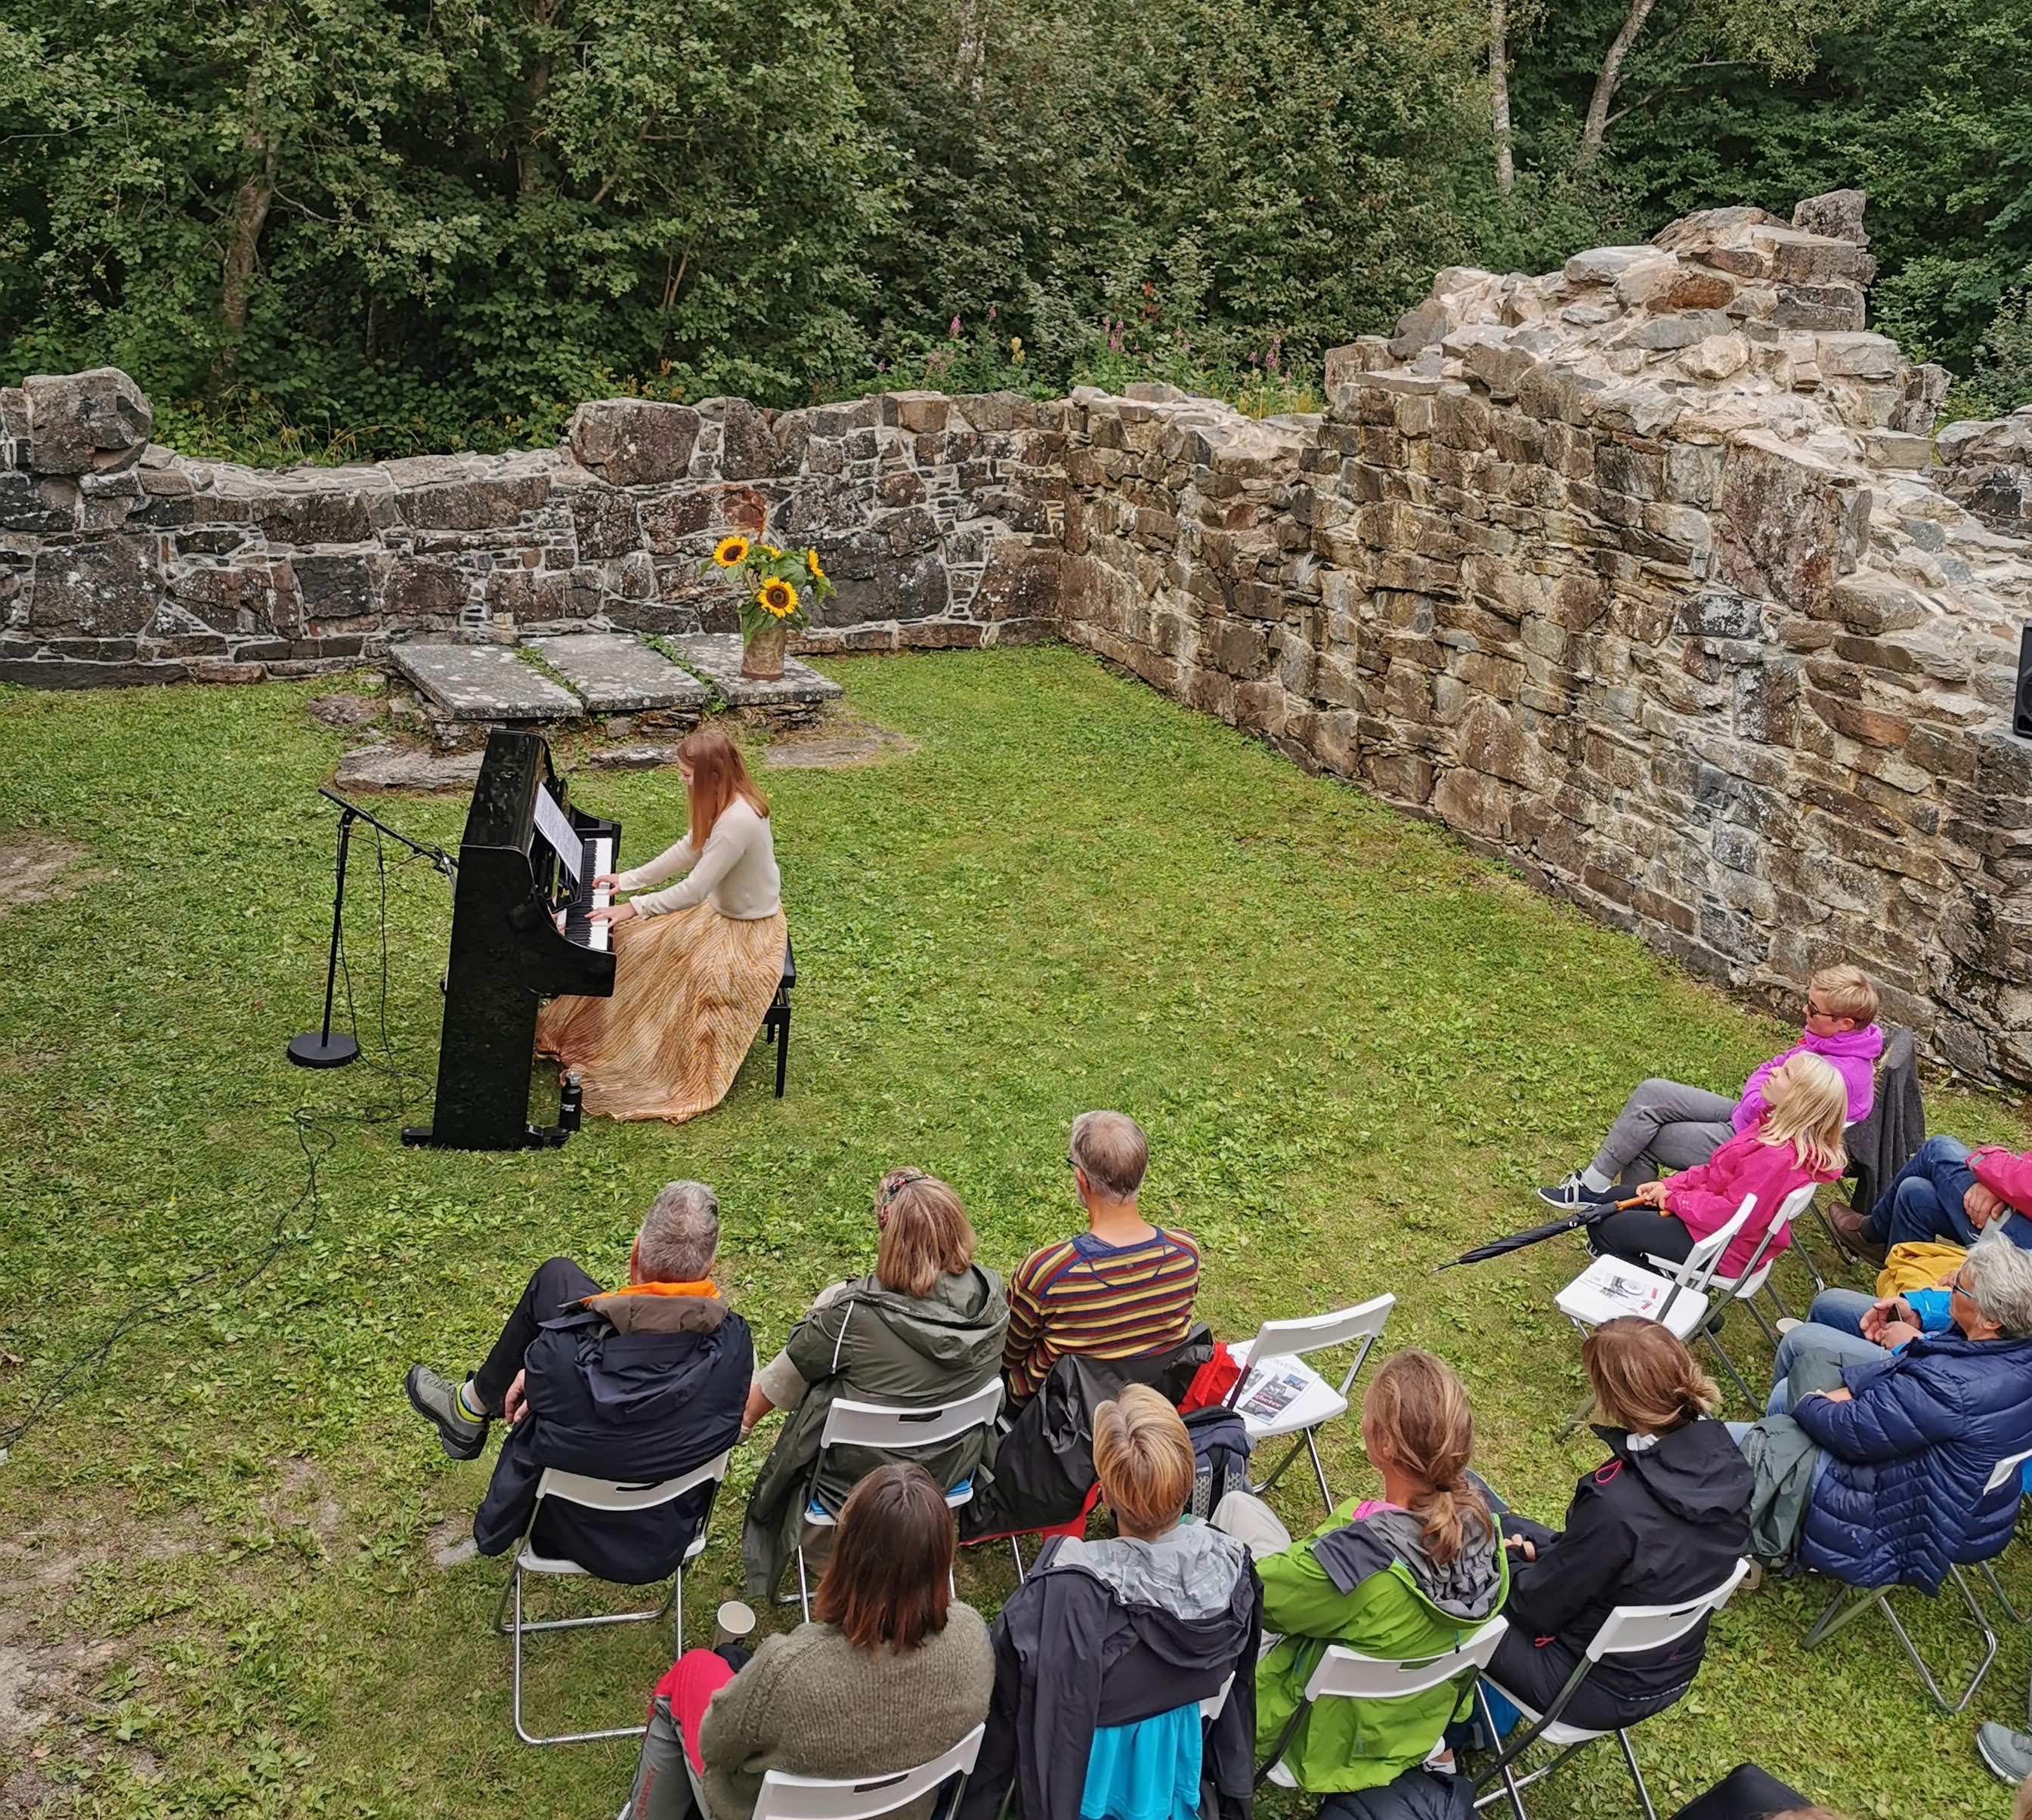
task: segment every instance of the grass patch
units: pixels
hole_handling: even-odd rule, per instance
[[[1197,1233],[1208,1258],[1202,1308],[1223,1333],[1394,1289],[1390,1346],[1430,1345],[1463,1371],[1481,1421],[1481,1461],[1515,1502],[1553,1520],[1594,1444],[1550,1439],[1581,1393],[1576,1343],[1549,1299],[1577,1263],[1571,1240],[1445,1278],[1425,1273],[1467,1244],[1534,1219],[1529,1189],[1585,1157],[1634,1080],[1653,1072],[1729,1088],[1787,1035],[1452,842],[1059,647],[841,663],[848,705],[919,748],[880,766],[768,772],[801,974],[789,1098],[776,1102],[759,1046],[724,1107],[687,1128],[592,1124],[562,1151],[494,1157],[402,1150],[396,1128],[428,1106],[450,898],[430,872],[357,840],[348,924],[354,1015],[374,1067],[307,1076],[283,1062],[286,1037],[316,1021],[328,911],[331,818],[312,793],[343,744],[302,712],[317,686],[0,696],[0,837],[78,842],[100,876],[78,897],[0,911],[0,1432],[137,1303],[185,1285],[172,1318],[133,1332],[0,1469],[0,1689],[25,1667],[28,1731],[0,1703],[0,1808],[78,1814],[596,1815],[618,1807],[632,1753],[625,1745],[529,1751],[508,1730],[506,1647],[488,1630],[501,1564],[435,1565],[477,1502],[487,1466],[450,1464],[400,1397],[407,1364],[475,1363],[533,1262],[560,1251],[617,1279],[640,1211],[664,1180],[695,1174],[722,1193],[724,1281],[771,1348],[818,1287],[872,1256],[868,1194],[885,1166],[908,1161],[952,1179],[1000,1267],[1077,1218],[1061,1158],[1070,1117],[1094,1104],[1134,1110],[1152,1136],[1149,1210]],[[1969,1743],[1975,1717],[2023,1720],[2028,1646],[2014,1632],[1970,1716],[1936,1715],[1886,1632],[1862,1624],[1811,1658],[1796,1649],[1823,1588],[1790,1582],[1742,1598],[1722,1618],[1695,1692],[1638,1738],[1663,1811],[1747,1757],[1854,1814],[1993,1815],[2004,1803]],[[544,1723],[622,1723],[663,1663],[654,1637],[630,1632],[536,1643],[531,1710]],[[675,775],[583,773],[577,793],[623,822],[628,854],[652,854],[683,826]],[[738,1515],[760,1449],[738,1459],[688,1600],[693,1636],[737,1579]],[[1563,1771],[1531,1801],[1541,1820],[1629,1811],[1619,1759],[1604,1749]],[[1932,1095],[1933,1128],[2024,1142],[2020,1110],[1993,1095]],[[380,805],[416,837],[456,845],[464,802],[416,798]],[[1326,1447],[1337,1490],[1372,1485],[1350,1423]],[[963,1563],[962,1591],[991,1610],[1008,1589],[1003,1559]],[[1950,1659],[1963,1643],[1944,1612],[1903,1600],[1918,1633]],[[288,1243],[252,1287],[231,1286],[279,1229]],[[299,1139],[324,1153],[313,1220]],[[1298,1473],[1279,1492],[1287,1517],[1313,1521]],[[1738,1359],[1768,1363],[1746,1322],[1731,1322]],[[388,989],[381,1000],[378,910],[386,889]]]

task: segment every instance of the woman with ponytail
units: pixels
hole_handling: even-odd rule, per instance
[[[1665,1604],[1710,1590],[1726,1579],[1748,1546],[1752,1475],[1724,1424],[1710,1418],[1720,1400],[1715,1386],[1679,1340],[1655,1322],[1628,1316],[1604,1323],[1585,1341],[1582,1355],[1610,1460],[1580,1480],[1559,1533],[1502,1510],[1498,1517],[1515,1575],[1505,1613],[1511,1623],[1490,1665],[1489,1678],[1541,1711],[1563,1684],[1601,1623],[1616,1605]],[[1604,1658],[1580,1685],[1562,1718],[1591,1730],[1625,1726],[1672,1705],[1690,1686],[1703,1655],[1706,1620],[1672,1644],[1649,1653]]]
[[[1452,1370],[1431,1353],[1413,1350],[1391,1358],[1373,1379],[1362,1404],[1362,1444],[1382,1482],[1383,1497],[1342,1504],[1320,1527],[1294,1544],[1265,1504],[1244,1493],[1224,1497],[1213,1519],[1257,1553],[1264,1590],[1263,1630],[1283,1636],[1257,1666],[1257,1741],[1259,1761],[1282,1760],[1304,1790],[1320,1795],[1382,1788],[1423,1762],[1455,1717],[1467,1716],[1471,1689],[1444,1684],[1418,1696],[1383,1701],[1335,1699],[1308,1706],[1303,1691],[1326,1648],[1336,1643],[1381,1658],[1418,1658],[1448,1651],[1498,1613],[1508,1587],[1508,1567],[1483,1490],[1469,1471],[1474,1425],[1464,1389]]]

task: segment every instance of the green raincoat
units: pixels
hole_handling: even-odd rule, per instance
[[[794,1550],[828,1410],[835,1398],[913,1408],[949,1402],[978,1389],[997,1377],[1009,1311],[998,1273],[977,1263],[961,1272],[944,1274],[924,1299],[891,1292],[872,1275],[854,1281],[809,1312],[793,1331],[784,1349],[808,1388],[790,1412],[750,1495],[741,1541],[748,1591],[757,1598],[771,1594]],[[825,1508],[836,1513],[854,1484],[887,1458],[917,1459],[941,1486],[951,1489],[978,1469],[986,1430],[981,1428],[949,1443],[905,1455],[835,1446],[816,1492]]]
[[[1304,1689],[1326,1647],[1336,1643],[1374,1657],[1403,1660],[1440,1654],[1455,1647],[1499,1610],[1508,1591],[1508,1562],[1492,1531],[1474,1538],[1455,1561],[1440,1567],[1424,1550],[1418,1519],[1391,1506],[1355,1520],[1350,1499],[1309,1535],[1257,1563],[1264,1591],[1263,1632],[1283,1637],[1257,1664],[1257,1747],[1259,1761],[1270,1755],[1304,1704]],[[1304,1790],[1320,1794],[1381,1787],[1425,1759],[1451,1721],[1470,1713],[1472,1683],[1466,1679],[1412,1697],[1386,1701],[1328,1698],[1304,1712],[1280,1755]]]

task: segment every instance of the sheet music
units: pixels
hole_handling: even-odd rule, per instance
[[[535,819],[536,828],[555,852],[568,875],[576,882],[580,878],[583,840],[547,788],[540,781],[536,792]]]

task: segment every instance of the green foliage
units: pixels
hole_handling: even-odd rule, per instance
[[[2032,401],[2032,274],[2027,274],[2025,286],[2005,297],[1978,349],[1972,389],[1992,412],[2003,413]]]
[[[132,1332],[0,1470],[0,1632],[28,1661],[18,1699],[49,1723],[0,1746],[10,1797],[28,1812],[121,1819],[598,1815],[622,1804],[632,1744],[528,1751],[508,1729],[508,1648],[490,1628],[505,1562],[437,1563],[464,1536],[491,1463],[450,1464],[401,1396],[409,1363],[454,1370],[480,1358],[533,1262],[563,1251],[612,1281],[648,1199],[676,1175],[713,1182],[724,1209],[720,1277],[768,1352],[822,1285],[868,1264],[872,1184],[900,1162],[952,1180],[997,1268],[1077,1221],[1063,1161],[1067,1121],[1085,1106],[1126,1106],[1152,1132],[1151,1211],[1195,1232],[1207,1257],[1200,1307],[1220,1334],[1395,1290],[1387,1349],[1429,1346],[1463,1371],[1477,1416],[1477,1463],[1521,1509],[1552,1521],[1598,1446],[1552,1437],[1582,1393],[1575,1338],[1550,1300],[1582,1261],[1574,1238],[1436,1278],[1431,1266],[1541,1214],[1530,1188],[1584,1158],[1632,1081],[1652,1071],[1726,1088],[1791,1035],[1418,823],[1059,647],[832,664],[854,710],[916,742],[909,756],[840,770],[764,769],[801,966],[787,1098],[760,1045],[723,1107],[682,1128],[593,1121],[562,1151],[485,1155],[405,1149],[396,1133],[428,1104],[450,901],[435,875],[387,849],[388,995],[379,994],[382,875],[369,830],[354,844],[342,1013],[368,1052],[353,1069],[307,1076],[284,1062],[284,1039],[316,1016],[328,928],[331,813],[314,793],[342,743],[301,711],[316,685],[59,695],[0,689],[0,833],[71,838],[94,874],[72,897],[0,913],[0,1432],[140,1298],[171,1293],[171,1318]],[[1970,1714],[1935,1714],[1881,1624],[1859,1624],[1809,1657],[1795,1647],[1823,1591],[1810,1580],[1773,1581],[1722,1613],[1694,1694],[1635,1738],[1662,1813],[1747,1757],[1848,1813],[1978,1820],[2001,1806],[1968,1740],[1976,1718],[2022,1722],[2030,1633],[2014,1626]],[[564,1724],[624,1724],[670,1660],[669,1632],[647,1624],[535,1643],[531,1709]],[[685,823],[676,774],[595,771],[562,751],[577,797],[622,821],[630,853],[654,852]],[[688,1641],[739,1583],[738,1514],[763,1453],[742,1447],[685,1598]],[[1531,1794],[1541,1820],[1604,1820],[1632,1811],[1619,1755],[1600,1745]],[[2022,1108],[1929,1087],[1931,1126],[1974,1140],[2026,1142]],[[1900,1611],[1937,1661],[1967,1660],[1968,1628],[1944,1603],[1899,1594]],[[392,826],[455,844],[465,804],[454,796],[388,800]],[[959,1562],[961,1594],[991,1612],[1012,1583],[1005,1553],[985,1549]],[[1336,1491],[1375,1489],[1351,1419],[1321,1437]],[[618,1608],[620,1588],[549,1587],[542,1613]],[[314,1218],[291,1115],[303,1107],[323,1158]],[[1739,1310],[1724,1339],[1755,1380],[1769,1352]],[[1274,1494],[1287,1522],[1317,1520],[1302,1469]],[[237,1285],[278,1225],[289,1243],[264,1276]],[[2031,1557],[2021,1545],[2001,1565],[2021,1609]],[[1795,1311],[1810,1289],[1795,1255],[1777,1278]],[[1273,1796],[1264,1820],[1311,1812]]]

